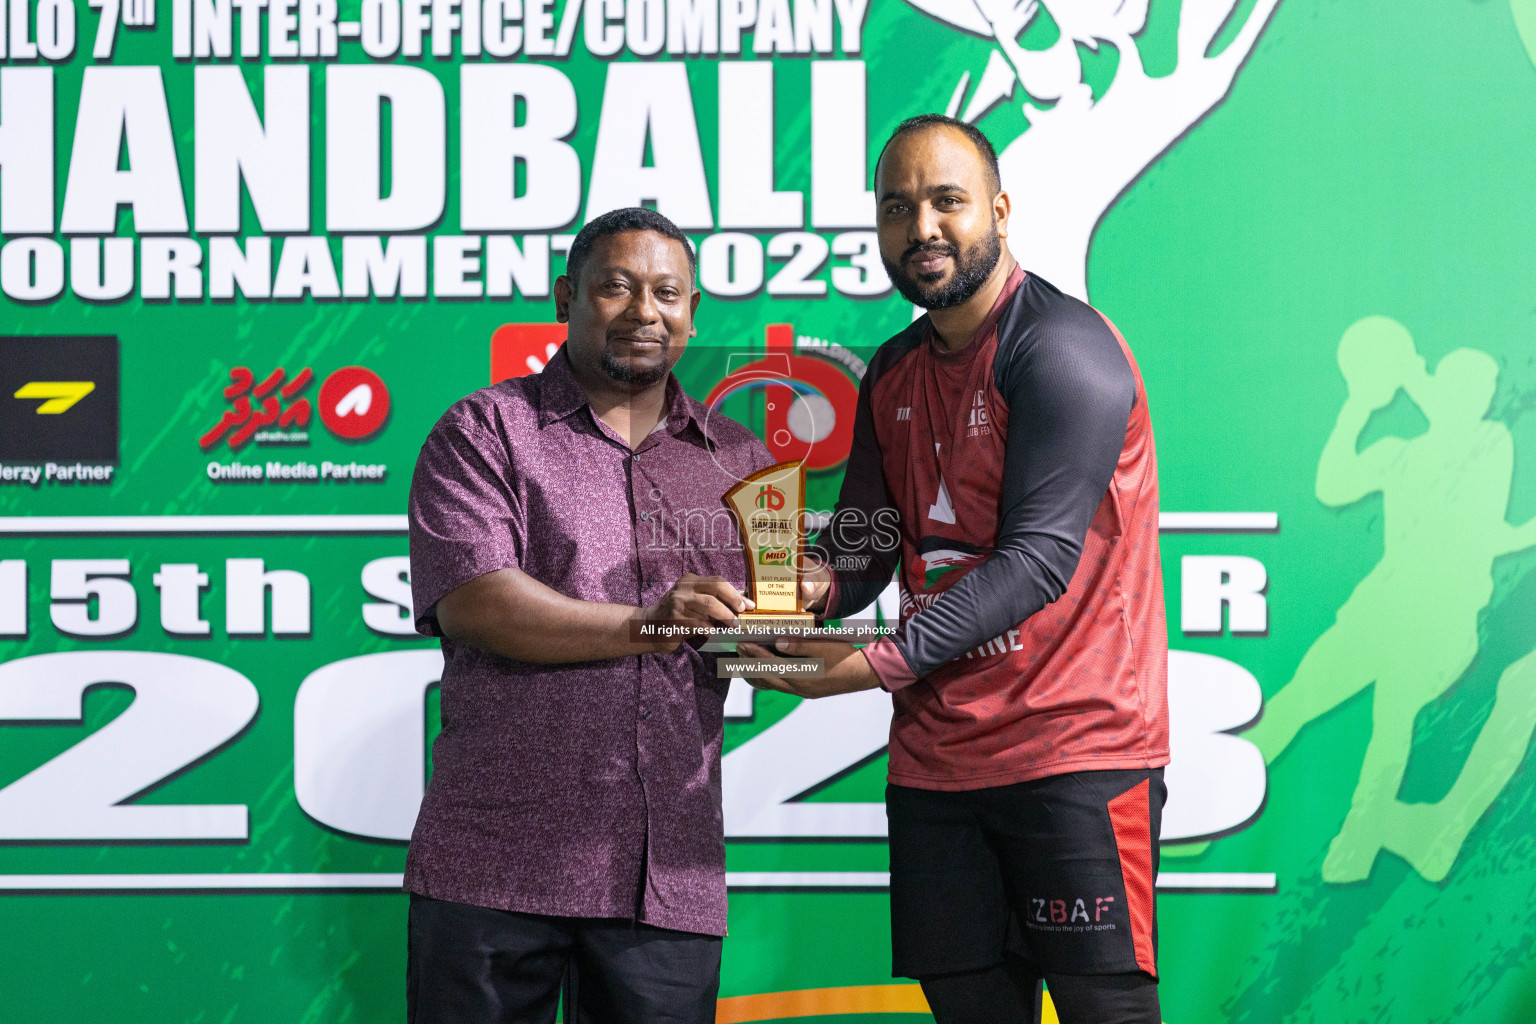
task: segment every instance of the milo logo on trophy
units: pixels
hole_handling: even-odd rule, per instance
[[[758,552],[758,565],[784,565],[789,564],[790,552],[788,548],[778,548],[768,547]]]
[[[738,526],[746,553],[749,596],[755,604],[755,609],[738,617],[740,632],[753,633],[787,630],[804,631],[814,628],[814,615],[802,610],[799,589],[799,569],[804,543],[805,466],[800,460],[775,464],[748,477],[722,496]]]

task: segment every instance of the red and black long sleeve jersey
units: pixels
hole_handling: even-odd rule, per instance
[[[949,354],[939,348],[926,315],[880,347],[861,383],[852,448],[834,518],[811,547],[834,571],[827,617],[845,616],[869,605],[900,563],[901,623],[897,633],[865,648],[867,656],[896,703],[890,742],[890,781],[919,788],[961,790],[1004,785],[1071,771],[1162,766],[1168,762],[1167,643],[1159,553],[1156,461],[1146,396],[1134,359],[1120,334],[1100,313],[1037,277],[1015,269],[988,318],[965,349]]]

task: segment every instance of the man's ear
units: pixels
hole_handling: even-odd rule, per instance
[[[1008,238],[1008,222],[1011,211],[1011,201],[1006,191],[999,191],[993,202],[994,212],[998,225],[998,236],[1003,239]]]
[[[690,300],[690,327],[689,338],[697,337],[696,315],[698,306],[702,297],[702,290],[695,288]]]
[[[575,296],[575,285],[571,278],[565,275],[560,275],[556,280],[554,286],[554,294],[556,305],[556,319],[560,324],[569,322],[570,306]]]

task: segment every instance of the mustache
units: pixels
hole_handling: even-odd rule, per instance
[[[609,332],[605,339],[610,342],[619,339],[628,339],[645,342],[654,342],[660,344],[664,349],[670,347],[670,335],[665,332],[635,331],[618,330]]]
[[[917,244],[908,248],[901,256],[900,263],[904,264],[915,258],[931,256],[948,256],[956,259],[960,253],[959,248],[947,242],[930,242]]]

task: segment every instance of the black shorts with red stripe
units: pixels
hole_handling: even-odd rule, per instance
[[[1020,957],[1038,974],[1097,975],[1142,972],[1155,978],[1157,937],[1154,892],[1161,816],[1166,795],[1162,769],[1073,772],[1007,786],[965,791],[934,791],[891,785],[886,788],[890,832],[893,975],[918,978],[989,967],[1002,962],[1005,953]]]

